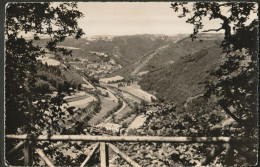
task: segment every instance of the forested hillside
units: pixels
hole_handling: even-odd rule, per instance
[[[72,53],[74,57],[89,58],[89,52],[92,51],[104,53],[108,55],[114,59],[120,64],[124,66],[132,63],[141,57],[157,48],[161,46],[166,42],[168,38],[164,36],[148,35],[134,35],[130,36],[117,36],[110,40],[106,40],[100,39],[94,40],[82,39],[76,40],[72,38],[69,38],[59,44],[62,46],[74,48]],[[34,41],[38,44],[43,47],[48,39],[44,39],[40,41]]]
[[[209,38],[199,42],[198,40],[193,42],[188,38],[171,45],[168,49],[164,50],[150,61],[148,67],[147,65],[146,70],[150,71],[148,74],[144,75],[142,79],[139,83],[143,89],[154,93],[158,97],[167,101],[173,102],[177,104],[184,104],[187,99],[195,96],[200,94],[204,92],[204,83],[209,76],[209,71],[213,70],[218,67],[221,61],[221,57],[222,51],[219,46],[220,40],[213,39]]]
[[[38,62],[37,67],[37,72],[36,79],[37,77],[36,88],[35,92],[36,91],[40,93],[44,93],[48,92],[51,93],[55,91],[63,89],[65,90],[65,87],[71,87],[74,89],[79,89],[81,88],[81,84],[84,83],[80,75],[76,73],[73,68],[69,69],[66,67],[59,65],[61,66],[50,66],[46,64],[42,64],[41,62]]]

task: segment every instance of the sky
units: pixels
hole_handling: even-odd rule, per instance
[[[191,34],[193,30],[193,26],[185,22],[186,19],[177,17],[178,15],[171,7],[171,2],[81,2],[77,4],[79,9],[85,16],[79,20],[79,25],[85,32],[86,36],[97,35],[123,35],[146,34],[165,34],[167,35],[183,33],[184,34]],[[211,21],[206,24],[208,28],[215,28],[220,26],[219,21]]]
[[[180,18],[177,16],[181,13],[175,13],[171,6],[171,2],[78,2],[78,10],[82,12],[84,16],[78,20],[79,27],[82,28],[85,33],[85,36],[104,35],[114,35],[112,36],[121,35],[150,34],[163,34],[167,35],[182,34],[191,34],[193,31],[193,25],[186,23],[187,18]],[[204,18],[203,25],[204,25],[203,30],[211,29],[216,29],[220,27],[222,21],[219,19],[208,20]],[[251,16],[248,22],[251,23],[252,19],[257,18],[257,12]],[[229,16],[228,9],[224,7],[221,11]],[[29,34],[20,33],[25,37],[32,37],[32,34],[28,33]],[[52,4],[55,6],[60,4],[60,2]],[[223,30],[222,30],[216,33],[223,33]],[[192,2],[188,4],[192,7]]]

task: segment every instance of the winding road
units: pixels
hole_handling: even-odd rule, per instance
[[[126,104],[123,99],[116,95],[116,94],[113,90],[109,89],[106,85],[101,85],[103,86],[107,89],[106,90],[110,95],[111,97],[111,94],[119,100],[120,99],[123,103],[121,107],[113,114],[116,115],[125,109],[126,105]],[[70,101],[70,106],[76,105],[79,106],[84,105],[84,100],[87,100],[85,99],[81,99],[83,100],[79,100],[71,102]],[[93,89],[96,89],[96,87],[95,87],[83,77],[82,78],[83,80],[88,86],[89,87]],[[98,125],[102,123],[106,123],[110,121],[112,119],[112,115],[109,116],[109,117],[104,120],[100,123]],[[91,96],[88,99],[87,104],[85,103],[86,106],[90,101],[96,100],[95,97]]]
[[[120,109],[117,109],[119,110],[115,112],[114,115],[116,115],[121,112],[121,111],[125,109],[126,105],[126,102],[125,104],[124,100],[121,99],[121,100],[123,103],[123,104]],[[111,118],[112,120],[112,115],[110,116],[103,121],[104,123],[108,123],[106,122],[110,121]],[[119,99],[121,98],[119,97],[112,92],[112,90],[106,87],[109,92],[113,94]]]

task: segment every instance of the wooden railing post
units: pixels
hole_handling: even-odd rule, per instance
[[[28,140],[26,140],[24,144],[24,166],[31,166],[32,162],[32,151],[30,145],[30,141]]]
[[[105,142],[100,142],[100,157],[101,167],[108,167],[109,165],[109,161],[108,148]]]
[[[7,153],[7,157],[11,155],[20,148],[22,147],[25,142],[26,141],[22,141],[19,143],[14,147]]]
[[[39,149],[36,149],[36,151],[46,164],[50,167],[54,167],[53,163],[49,160],[49,158],[45,155],[43,151]]]
[[[205,157],[207,158],[202,159],[200,163],[196,165],[199,166],[205,166],[207,165],[215,158],[225,150],[225,146],[226,145],[222,144],[220,145],[219,145],[213,148],[213,150]]]
[[[101,143],[97,143],[91,152],[83,162],[80,166],[80,167],[84,167],[89,161],[94,154],[95,152],[98,148],[100,144]]]
[[[233,166],[234,164],[234,149],[231,143],[227,143],[226,146],[226,165],[229,166]]]

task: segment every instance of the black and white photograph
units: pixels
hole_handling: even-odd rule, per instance
[[[225,166],[258,166],[259,134],[258,88],[259,84],[259,30],[258,1],[245,2],[189,1],[141,2],[103,2],[26,2],[5,2],[4,31],[4,43],[4,113],[4,151],[0,153],[4,160],[3,166],[47,166],[134,167]]]

